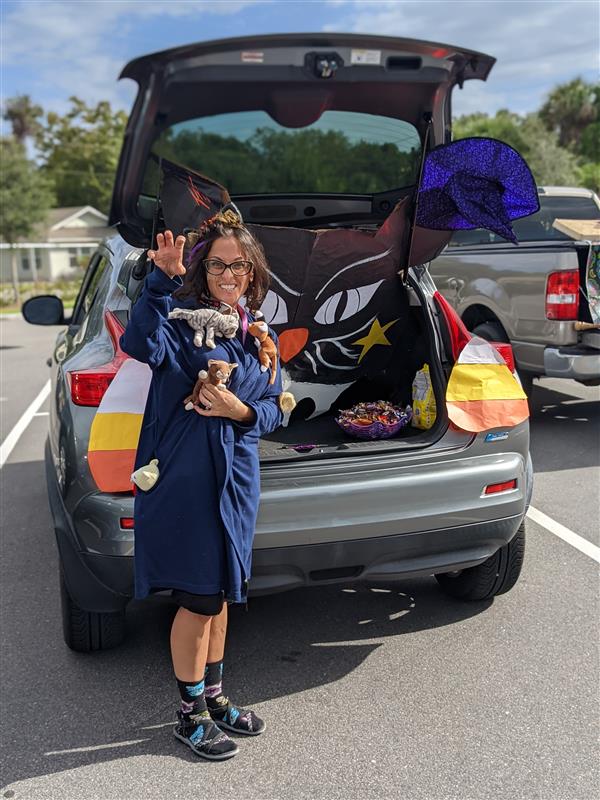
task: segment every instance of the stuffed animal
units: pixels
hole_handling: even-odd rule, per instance
[[[192,410],[194,406],[199,403],[199,393],[206,381],[211,384],[221,391],[226,390],[226,384],[230,377],[232,371],[239,365],[236,363],[230,363],[220,360],[208,359],[208,371],[204,370],[200,370],[198,374],[198,379],[194,387],[192,394],[185,398],[184,403],[186,411]]]
[[[230,339],[235,337],[239,324],[239,316],[234,313],[225,314],[215,309],[208,308],[198,309],[190,309],[174,308],[168,315],[169,319],[184,319],[192,329],[196,331],[194,338],[194,346],[202,347],[205,334],[207,348],[214,349],[216,345],[214,339],[215,335]]]
[[[271,374],[269,384],[273,384],[276,378],[277,368],[277,349],[275,344],[268,334],[268,325],[263,321],[258,321],[251,323],[248,327],[249,333],[254,336],[256,345],[258,349],[258,355],[261,365],[260,369],[264,372],[271,367]]]
[[[132,473],[131,480],[137,487],[143,491],[147,491],[155,485],[159,477],[158,459],[154,458],[148,464],[141,467]]]

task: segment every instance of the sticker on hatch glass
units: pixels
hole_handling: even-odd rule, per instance
[[[264,52],[250,51],[241,51],[241,61],[245,63],[264,63]]]
[[[504,440],[508,438],[508,431],[504,431],[500,432],[491,432],[485,435],[485,442],[492,442]]]
[[[351,63],[356,64],[381,65],[381,50],[351,49]]]

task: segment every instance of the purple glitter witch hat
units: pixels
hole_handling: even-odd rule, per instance
[[[518,152],[508,145],[495,139],[472,137],[436,147],[426,156],[418,197],[416,224],[422,227],[439,230],[456,230],[486,228],[517,244],[517,240],[512,228],[511,220],[531,215],[540,209],[536,184],[529,168]]]

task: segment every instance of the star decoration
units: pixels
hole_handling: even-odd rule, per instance
[[[356,345],[362,345],[363,349],[358,359],[358,363],[360,363],[369,350],[376,344],[391,346],[391,342],[385,337],[385,332],[394,324],[398,321],[398,319],[391,321],[382,327],[377,319],[375,319],[372,324],[370,330],[366,336],[352,343]]]

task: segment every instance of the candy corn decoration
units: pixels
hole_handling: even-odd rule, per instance
[[[132,487],[131,479],[144,411],[152,374],[149,366],[128,357],[123,363],[104,395],[92,423],[88,451],[88,461],[91,473],[99,489],[105,492],[131,491]]]
[[[449,419],[459,428],[472,432],[479,432],[498,427],[511,427],[525,420],[529,415],[527,398],[521,387],[502,357],[490,343],[478,337],[473,337],[461,352],[451,373],[447,388],[446,399]]]

